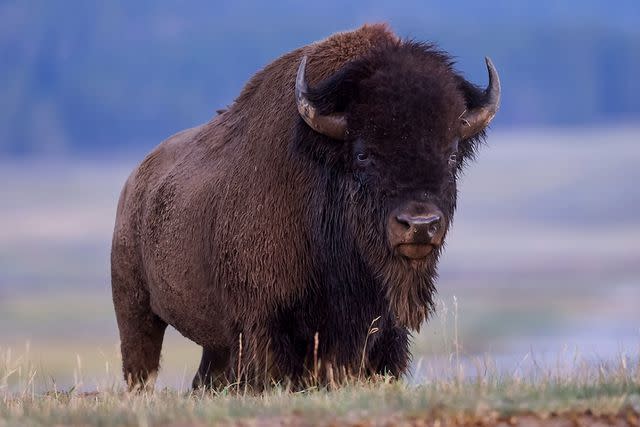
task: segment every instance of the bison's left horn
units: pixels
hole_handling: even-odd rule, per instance
[[[461,117],[462,123],[462,137],[467,138],[476,135],[486,127],[491,121],[495,115],[499,107],[500,103],[501,87],[499,77],[496,69],[490,58],[485,57],[485,59],[489,75],[489,82],[488,86],[484,92],[484,98],[481,105],[465,112]]]
[[[339,114],[321,115],[313,104],[308,98],[309,89],[305,77],[305,72],[307,60],[307,56],[304,56],[299,66],[297,73],[295,89],[295,94],[298,112],[306,123],[314,130],[331,138],[339,140],[344,140],[346,136],[346,120],[343,114]]]

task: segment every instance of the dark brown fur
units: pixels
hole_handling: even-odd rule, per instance
[[[446,168],[449,148],[456,136],[455,121],[479,96],[479,91],[453,72],[448,57],[429,46],[400,40],[385,26],[375,25],[344,33],[286,54],[254,75],[232,106],[203,126],[178,133],[158,146],[129,177],[119,202],[112,247],[112,289],[121,340],[124,374],[131,386],[146,382],[157,372],[164,331],[168,323],[205,349],[195,385],[242,379],[258,385],[287,378],[296,382],[320,369],[323,382],[360,371],[363,354],[365,374],[388,372],[396,376],[405,372],[409,361],[408,330],[417,329],[431,311],[438,250],[423,261],[411,262],[395,255],[385,244],[386,217],[394,205],[418,197],[428,198],[442,209],[449,225],[455,206],[455,176],[461,165],[450,171]],[[309,56],[307,79],[315,86],[314,98],[326,111],[345,110],[352,132],[350,141],[336,142],[307,128],[297,112],[293,92],[296,70],[303,54]],[[365,149],[378,164],[354,165],[353,153]],[[461,142],[460,151],[464,159],[473,154],[478,138]],[[366,338],[373,320],[379,331]]]

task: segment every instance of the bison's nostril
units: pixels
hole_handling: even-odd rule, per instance
[[[397,222],[403,225],[408,228],[411,227],[412,223],[412,218],[410,215],[406,214],[401,214],[396,216],[396,218]]]
[[[438,217],[438,221],[435,222],[429,225],[428,229],[428,233],[431,238],[433,238],[438,232],[440,228],[440,222]]]
[[[430,239],[434,238],[440,230],[441,223],[439,215],[429,215],[427,216],[416,217],[413,222],[413,226],[417,229],[425,230]]]

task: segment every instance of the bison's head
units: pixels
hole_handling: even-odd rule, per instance
[[[462,167],[473,155],[499,105],[500,85],[497,72],[490,60],[486,60],[489,76],[489,85],[485,90],[479,89],[456,73],[448,56],[429,45],[411,42],[399,42],[375,49],[366,57],[350,62],[332,76],[312,87],[307,84],[305,77],[307,58],[302,58],[296,81],[296,99],[300,115],[318,137],[313,143],[316,156],[326,159],[324,163],[341,172],[348,183],[352,225],[355,237],[373,268],[380,268],[379,275],[386,278],[392,303],[408,306],[403,309],[396,307],[397,316],[408,326],[417,327],[430,308],[436,262],[456,206],[456,178]],[[407,299],[416,302],[410,309]]]

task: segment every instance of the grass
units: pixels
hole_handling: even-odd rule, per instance
[[[636,360],[632,365],[626,357],[614,365],[601,364],[597,366],[579,365],[569,374],[543,369],[525,376],[515,375],[506,376],[480,371],[477,376],[461,379],[458,373],[417,386],[385,378],[375,381],[355,381],[336,390],[312,389],[295,393],[278,386],[262,394],[254,395],[233,385],[221,391],[211,392],[164,389],[151,393],[128,393],[122,390],[119,379],[105,375],[105,382],[93,392],[81,392],[74,389],[60,392],[53,383],[49,392],[36,393],[35,374],[27,361],[12,361],[5,352],[0,368],[0,426],[81,425],[119,426],[142,425],[198,426],[221,422],[275,424],[283,423],[313,425],[423,423],[450,425],[492,425],[502,422],[515,425],[519,419],[532,418],[543,421],[556,418],[621,419],[632,425],[637,422],[640,411],[640,371]],[[10,376],[19,376],[20,387],[9,393],[7,384]]]
[[[578,427],[599,423],[620,424],[638,426],[640,413],[640,352],[630,357],[621,352],[617,360],[595,362],[585,359],[578,353],[565,353],[552,364],[536,360],[534,354],[527,354],[516,368],[508,371],[498,369],[497,362],[489,357],[469,359],[462,353],[458,332],[458,304],[455,298],[450,308],[440,305],[440,325],[448,354],[438,362],[434,360],[418,360],[413,371],[427,370],[426,380],[416,384],[408,377],[398,381],[388,377],[365,380],[354,378],[338,389],[311,388],[295,392],[282,385],[276,385],[265,393],[255,394],[233,383],[219,391],[191,391],[186,375],[177,387],[157,387],[155,392],[127,393],[120,378],[119,361],[106,357],[103,374],[90,380],[85,378],[83,360],[78,354],[73,371],[74,385],[64,390],[44,371],[46,367],[33,362],[27,349],[20,355],[0,347],[0,427],[57,425],[144,426],[201,426],[221,423],[247,425],[427,425],[431,426],[552,425],[555,421]],[[375,334],[375,319],[370,328]]]

